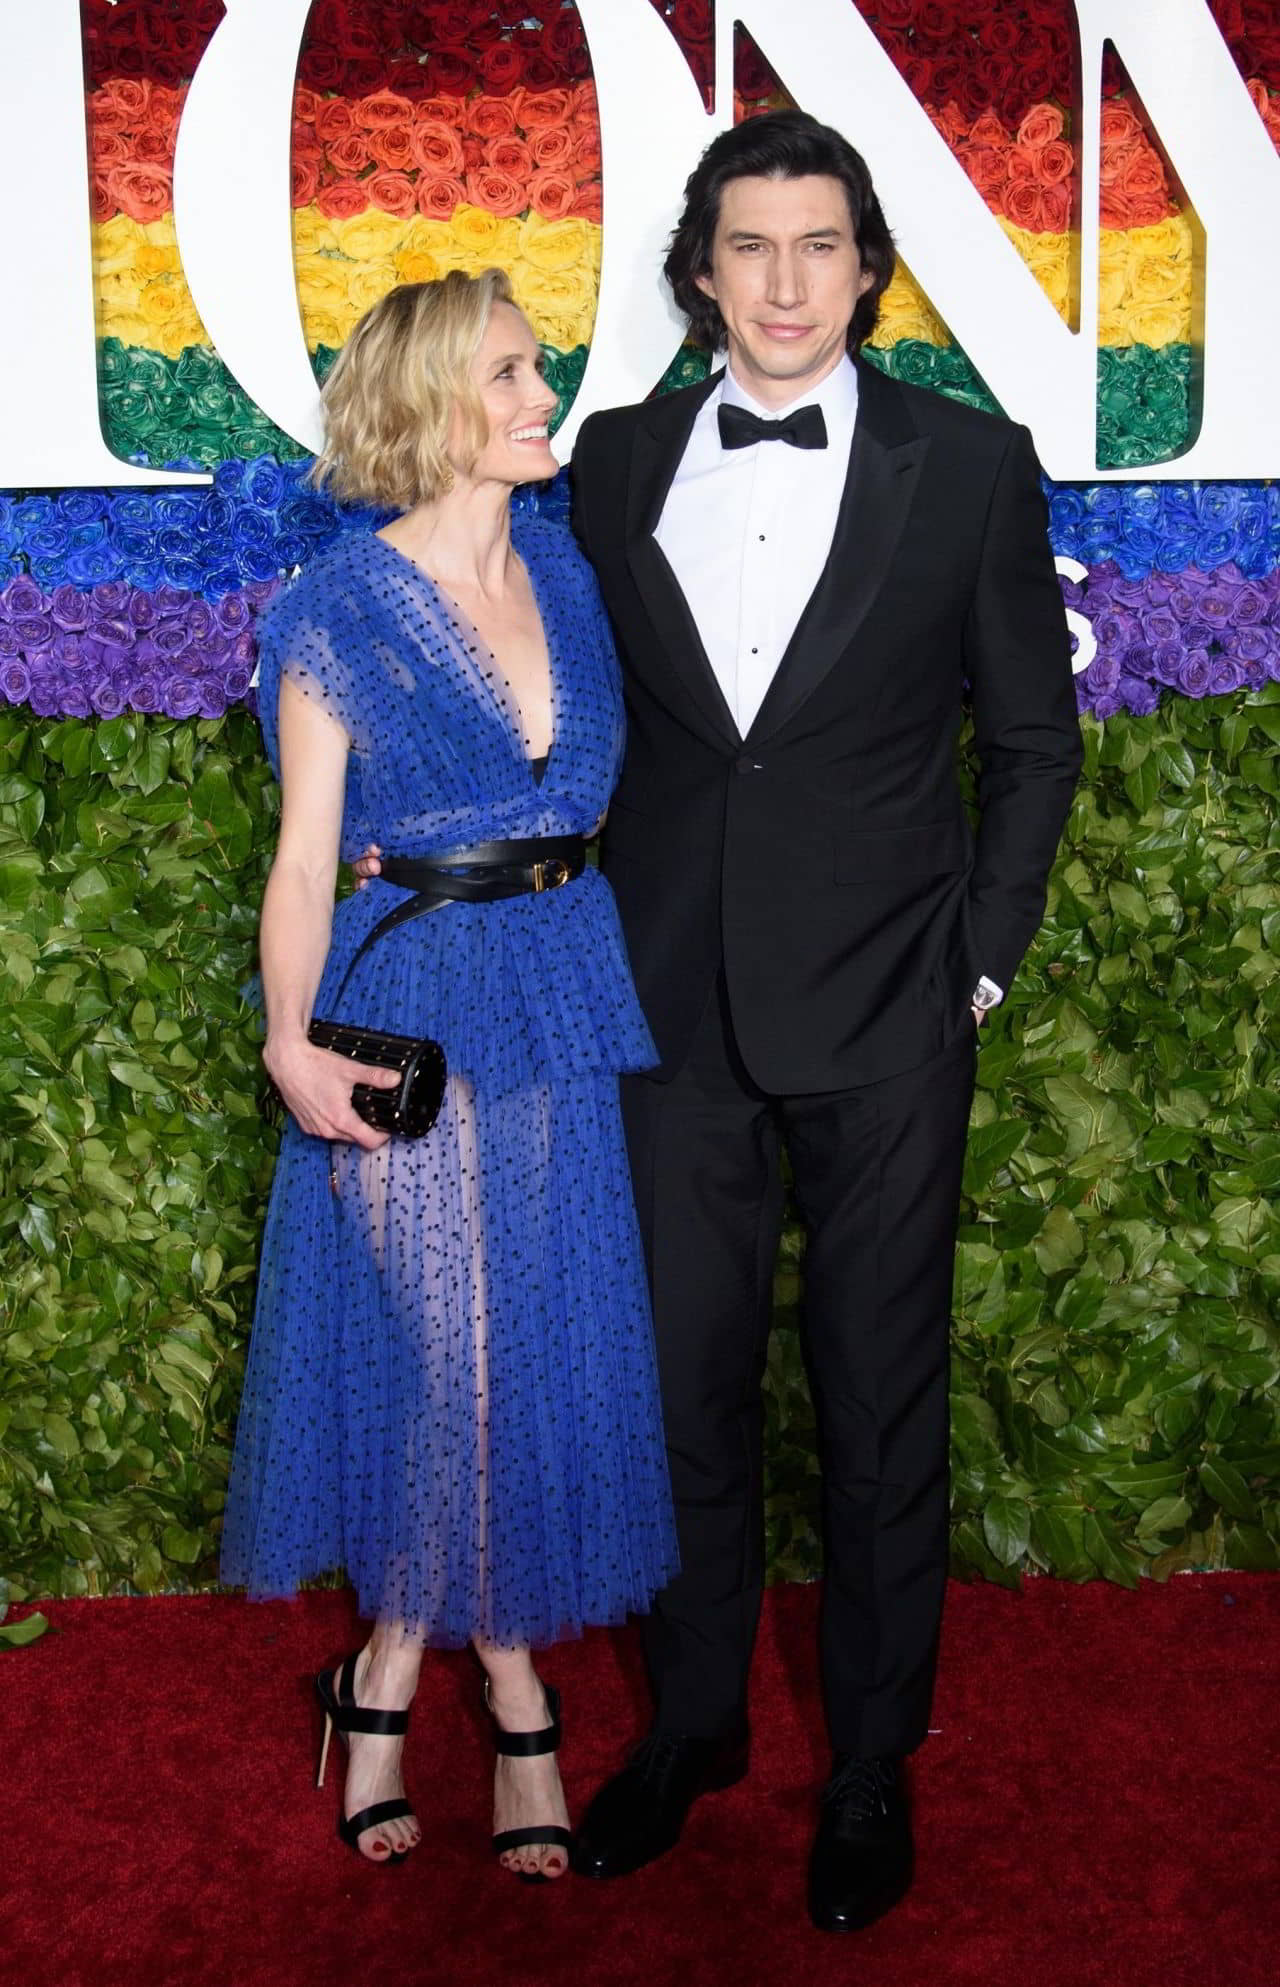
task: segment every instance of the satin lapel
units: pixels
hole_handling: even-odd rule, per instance
[[[644,651],[646,667],[651,654],[666,683],[675,686],[698,729],[718,742],[741,743],[740,735],[708,658],[685,595],[654,535],[698,412],[720,380],[716,372],[699,389],[651,402],[637,427],[633,443],[627,495],[627,560],[658,639],[657,652]]]
[[[847,475],[828,561],[795,629],[748,736],[757,743],[778,730],[821,683],[850,644],[875,601],[904,528],[929,440],[917,433],[905,399],[891,380],[859,361],[859,404]]]

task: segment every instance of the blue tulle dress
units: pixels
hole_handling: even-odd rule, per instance
[[[545,1643],[644,1608],[675,1570],[676,1557],[644,1272],[619,1117],[618,1074],[654,1062],[608,884],[593,870],[542,895],[441,908],[376,942],[335,1007],[334,994],[362,937],[405,893],[379,881],[339,905],[315,1013],[441,1041],[451,1070],[440,1120],[424,1140],[392,1140],[374,1153],[307,1137],[289,1120],[271,1195],[224,1531],[222,1577],[258,1596],[284,1595],[323,1570],[345,1566],[365,1614],[406,1620],[435,1645]],[[564,526],[517,515],[512,536],[530,574],[547,635],[553,682],[553,748],[541,783],[524,750],[517,708],[498,664],[455,606],[410,559],[376,535],[349,538],[311,567],[263,618],[259,696],[268,751],[278,767],[276,714],[282,674],[325,706],[351,738],[342,833],[348,860],[373,841],[387,854],[424,856],[484,840],[591,832],[608,802],[619,764],[624,727],[616,660],[594,578]]]

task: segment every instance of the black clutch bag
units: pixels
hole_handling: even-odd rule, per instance
[[[410,1139],[422,1137],[432,1129],[441,1108],[446,1078],[446,1060],[441,1046],[432,1039],[397,1036],[342,1023],[314,1019],[308,1030],[309,1040],[315,1045],[363,1064],[399,1071],[401,1081],[393,1088],[356,1083],[352,1090],[352,1109],[374,1129]]]

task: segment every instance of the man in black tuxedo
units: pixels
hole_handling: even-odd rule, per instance
[[[693,1799],[745,1771],[747,1678],[763,1583],[762,1398],[785,1144],[808,1233],[805,1324],[821,1439],[826,1566],[820,1665],[833,1762],[810,1866],[809,1909],[820,1927],[850,1929],[882,1915],[909,1886],[913,1852],[901,1764],[926,1734],[947,1562],[948,1332],[955,1231],[979,1023],[1008,987],[1043,914],[1046,883],[1081,762],[1067,633],[1033,447],[1027,430],[887,378],[858,358],[895,265],[892,243],[863,161],[838,134],[796,111],[754,119],[714,141],[691,178],[665,271],[701,342],[727,348],[727,368],[696,387],[587,420],[574,455],[576,523],[612,615],[625,671],[630,739],[602,850],[661,1067],[627,1083],[628,1138],[649,1266],[683,1567],[645,1627],[657,1715],[650,1736],[589,1807],[574,1854],[579,1871],[623,1875],[673,1846]],[[957,788],[954,747],[969,702],[981,771],[978,831],[971,833]]]

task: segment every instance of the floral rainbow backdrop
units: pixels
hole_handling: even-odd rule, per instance
[[[186,87],[222,9],[215,0],[83,0],[103,431],[122,457],[213,470],[213,490],[146,493],[87,490],[0,494],[0,693],[43,714],[107,718],[125,711],[211,718],[250,693],[253,614],[272,590],[344,528],[364,528],[306,485],[304,457],[249,401],[212,350],[182,276],[171,210],[174,141]],[[545,347],[564,406],[572,399],[591,337],[601,242],[600,137],[587,43],[571,0],[315,0],[306,33],[294,101],[293,188],[296,273],[307,342],[321,376],[360,313],[395,283],[500,263]],[[1066,601],[1089,615],[1099,651],[1077,682],[1082,706],[1100,716],[1153,711],[1166,691],[1193,697],[1259,686],[1280,671],[1280,492],[1275,485],[1128,482],[1050,490],[1053,549],[1088,566],[1086,582],[1063,581]],[[1066,0],[856,0],[947,142],[1057,306],[1066,313],[1074,154],[1067,109],[1074,96]],[[1174,454],[1188,433],[1192,294],[1192,228],[1116,64],[1105,80],[1099,386],[1101,461],[1131,468]],[[995,403],[905,269],[889,291],[870,357],[890,372],[982,404]],[[1280,34],[1271,0],[1214,0],[1214,12],[1272,140],[1280,147]],[[712,0],[652,0],[710,90]],[[737,51],[737,115],[746,117],[784,101],[777,81],[745,38]],[[699,376],[706,359],[686,348],[664,385]],[[564,480],[529,501],[563,508]]]

